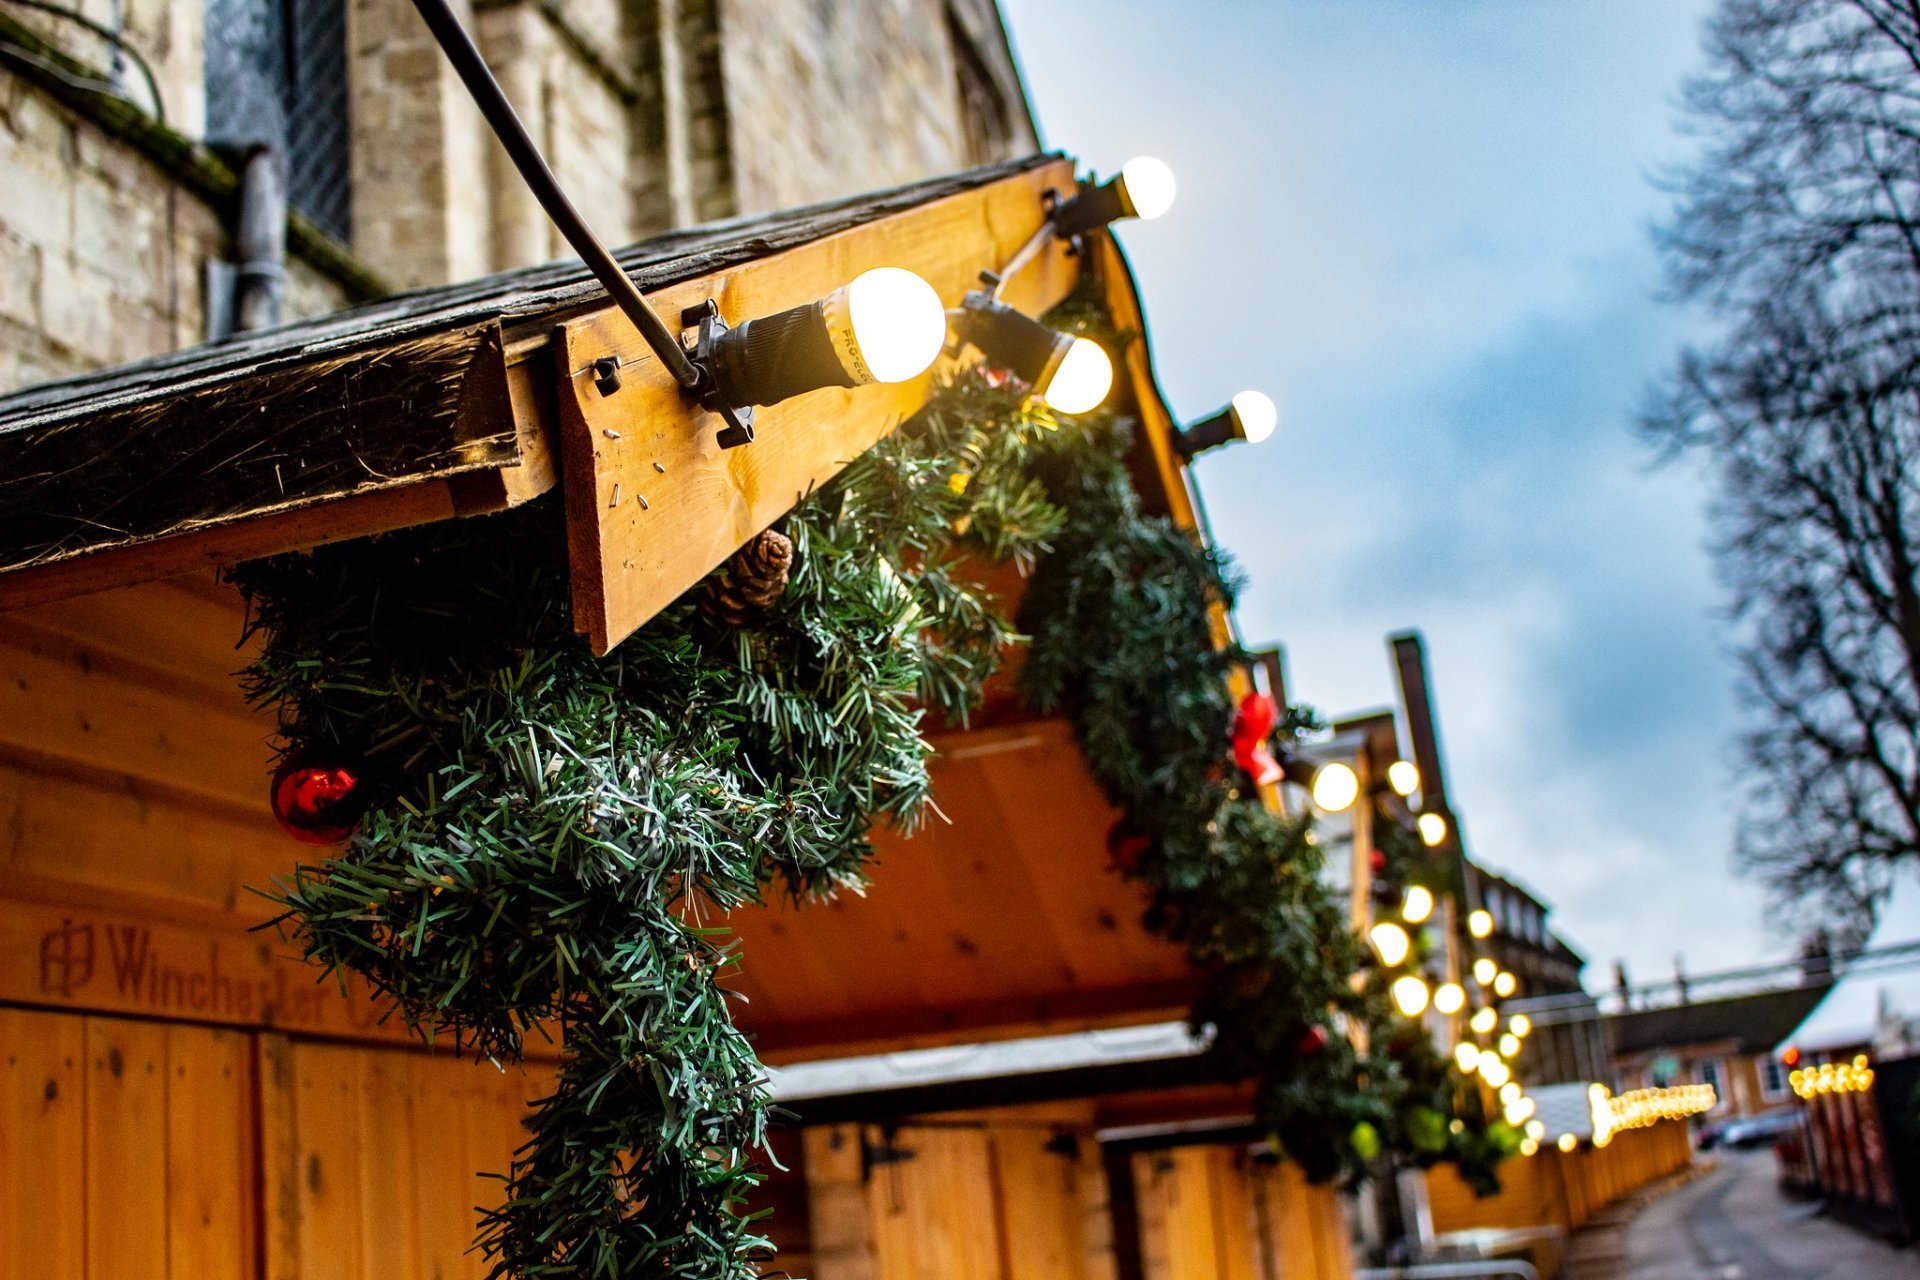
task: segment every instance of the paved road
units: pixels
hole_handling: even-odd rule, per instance
[[[1781,1197],[1776,1188],[1776,1166],[1771,1151],[1717,1153],[1720,1168],[1655,1201],[1632,1222],[1626,1236],[1626,1269],[1633,1280],[1920,1280],[1920,1251],[1892,1249],[1875,1239],[1819,1215],[1815,1207]]]

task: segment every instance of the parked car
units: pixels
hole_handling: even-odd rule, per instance
[[[1734,1149],[1745,1149],[1771,1145],[1797,1131],[1800,1125],[1799,1113],[1793,1109],[1784,1109],[1758,1115],[1730,1120],[1719,1126],[1716,1136],[1716,1144]]]

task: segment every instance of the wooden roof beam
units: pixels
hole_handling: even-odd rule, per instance
[[[0,398],[0,610],[463,515],[506,509],[552,488],[561,473],[558,441],[572,412],[577,494],[569,502],[582,622],[603,652],[919,406],[932,382],[815,392],[762,413],[759,441],[722,457],[711,445],[711,415],[654,382],[661,372],[622,320],[580,265],[563,263],[401,296],[365,307]],[[1048,156],[792,213],[676,233],[621,252],[620,260],[665,314],[712,296],[737,320],[813,299],[874,264],[907,266],[955,304],[979,270],[998,267],[1041,225],[1043,191],[1073,186],[1072,162]],[[1079,265],[1055,245],[1009,291],[1016,306],[1043,311],[1070,290]],[[586,350],[622,356],[626,396],[600,397],[572,359]],[[615,474],[633,465],[647,481],[642,491]],[[623,484],[620,506],[588,508]]]

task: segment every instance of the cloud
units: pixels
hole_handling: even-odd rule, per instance
[[[1269,445],[1198,464],[1217,532],[1253,577],[1240,613],[1247,637],[1286,643],[1296,695],[1336,714],[1389,703],[1394,691],[1383,637],[1407,625],[1426,632],[1454,789],[1478,856],[1531,882],[1556,905],[1559,926],[1590,948],[1602,983],[1616,953],[1651,977],[1684,945],[1692,968],[1739,963],[1781,950],[1761,933],[1758,891],[1729,874],[1731,673],[1718,648],[1698,478],[1683,469],[1654,471],[1630,427],[1643,387],[1669,363],[1690,322],[1654,301],[1659,272],[1644,231],[1663,206],[1646,176],[1684,153],[1671,110],[1709,0],[1623,0],[1543,6],[1523,0],[1295,0],[1174,7],[1149,0],[1111,0],[1098,23],[1042,0],[1010,0],[1007,9],[1049,141],[1108,171],[1136,151],[1163,155],[1181,175],[1181,200],[1165,219],[1121,231],[1144,292],[1163,386],[1179,411],[1197,417],[1246,384],[1266,388],[1282,406],[1281,430]]]

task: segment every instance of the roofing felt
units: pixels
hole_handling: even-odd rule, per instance
[[[1831,983],[1814,983],[1762,993],[1641,1010],[1610,1016],[1607,1021],[1613,1035],[1616,1052],[1623,1054],[1642,1053],[1660,1049],[1734,1041],[1737,1052],[1749,1055],[1769,1052],[1786,1037],[1831,990]]]
[[[370,483],[412,480],[501,465],[513,459],[511,440],[460,440],[450,435],[466,369],[482,349],[609,305],[606,293],[581,261],[567,260],[414,291],[350,309],[0,396],[0,569],[51,560],[92,546],[145,539],[230,518],[233,494],[270,492],[293,505],[366,489]],[[874,193],[766,215],[737,218],[662,235],[617,251],[615,257],[646,292],[727,269],[1052,163],[1058,157],[1036,156]],[[383,412],[413,424],[405,434],[374,440],[341,416],[376,399]]]

